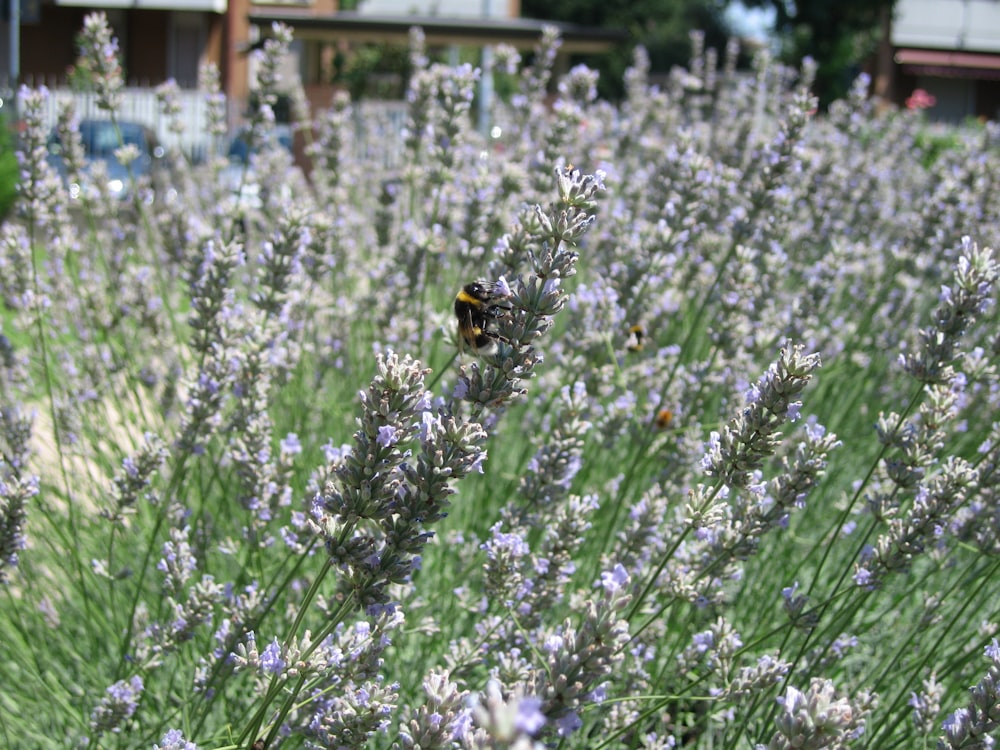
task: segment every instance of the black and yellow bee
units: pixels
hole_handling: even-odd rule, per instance
[[[501,279],[501,283],[478,281],[465,285],[458,293],[455,299],[454,308],[458,323],[459,342],[461,346],[470,348],[477,355],[483,357],[491,357],[496,354],[498,340],[509,344],[511,342],[493,329],[494,322],[510,310],[510,305],[507,299],[511,294],[509,288]]]
[[[643,350],[644,346],[645,331],[642,325],[637,324],[629,327],[628,332],[628,338],[626,344],[627,350],[631,352],[639,352]]]

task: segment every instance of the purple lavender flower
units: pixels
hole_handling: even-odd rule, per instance
[[[137,675],[127,680],[121,680],[108,687],[105,696],[93,711],[90,718],[90,727],[92,731],[99,735],[107,733],[120,733],[126,728],[128,721],[135,713],[144,689],[143,679]]]
[[[993,744],[985,742],[1000,725],[1000,711],[996,708],[1000,702],[1000,645],[995,637],[984,649],[984,655],[990,662],[987,672],[981,680],[970,689],[971,701],[967,706],[961,707],[948,716],[941,725],[945,735],[939,740],[939,747],[955,748],[981,746],[985,747]]]
[[[25,526],[29,500],[38,494],[38,477],[31,475],[19,476],[15,474],[5,478],[0,474],[0,584],[10,583],[11,572],[18,564],[20,552],[26,548]]]
[[[395,444],[398,440],[397,431],[392,425],[384,425],[378,428],[378,435],[376,439],[377,443],[384,448],[387,448]]]
[[[198,750],[198,746],[194,742],[185,740],[182,731],[175,729],[171,729],[165,733],[159,743],[154,743],[153,750]]]
[[[286,661],[282,657],[282,648],[276,637],[264,650],[261,654],[261,666],[264,671],[273,674],[281,674],[287,665]]]
[[[608,593],[613,593],[626,586],[630,578],[625,568],[621,564],[617,564],[612,571],[606,571],[601,573],[601,584]]]
[[[80,39],[80,55],[79,65],[89,73],[98,97],[98,106],[102,109],[114,112],[118,111],[121,105],[124,84],[119,57],[119,47],[117,38],[113,37],[106,15],[101,11],[84,16],[82,33]]]
[[[565,714],[556,721],[557,728],[559,736],[566,737],[572,734],[578,730],[583,726],[583,721],[576,712],[571,711]]]

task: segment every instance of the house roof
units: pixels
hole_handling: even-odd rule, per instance
[[[440,17],[436,16],[383,16],[344,12],[327,15],[317,15],[289,10],[284,12],[250,12],[249,23],[268,28],[274,21],[292,26],[297,39],[348,40],[362,42],[393,42],[404,45],[408,43],[409,29],[419,26],[424,32],[427,44],[432,46],[457,45],[481,46],[504,43],[520,48],[534,48],[545,26],[553,26],[559,29],[562,41],[561,52],[602,52],[626,41],[629,35],[623,30],[584,26],[575,24],[523,18]]]

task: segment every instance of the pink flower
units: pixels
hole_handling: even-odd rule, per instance
[[[921,110],[933,107],[936,103],[936,97],[919,88],[914,90],[910,96],[905,100],[905,106],[911,110]]]

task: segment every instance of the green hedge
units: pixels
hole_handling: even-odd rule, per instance
[[[6,118],[2,117],[0,121],[0,220],[7,217],[16,199],[18,176],[18,165],[15,153],[16,144]]]

